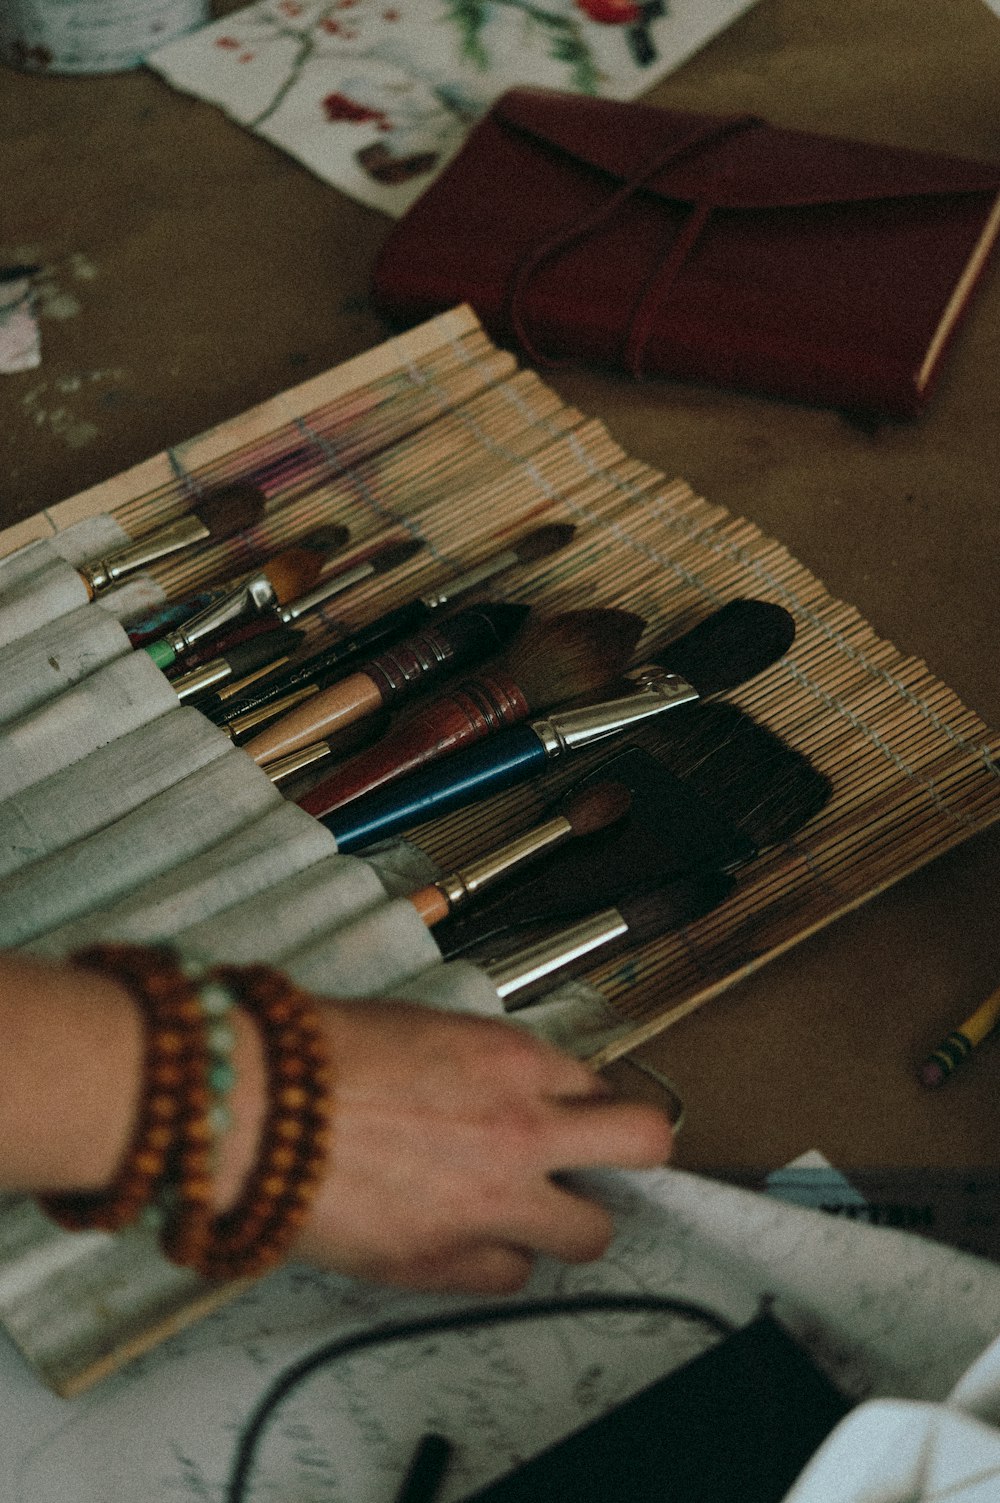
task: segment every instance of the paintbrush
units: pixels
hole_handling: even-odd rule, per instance
[[[301,686],[314,685],[323,688],[342,677],[347,665],[353,666],[376,647],[398,640],[422,628],[429,618],[474,589],[513,569],[537,562],[566,546],[576,533],[573,524],[550,524],[533,530],[506,548],[417,598],[385,614],[302,661],[274,682],[242,701],[238,707],[241,714],[264,708],[278,698]]]
[[[682,878],[653,891],[626,898],[499,959],[484,962],[484,967],[507,1011],[513,1011],[531,1001],[534,988],[602,951],[601,959],[622,949],[637,948],[699,919],[721,903],[733,889],[735,879],[725,874],[711,871]]]
[[[766,669],[784,653],[789,641],[787,613],[764,602],[745,600],[725,607],[665,648],[630,695],[553,712],[545,717],[501,731],[479,744],[467,746],[435,765],[422,768],[406,777],[398,787],[380,788],[326,814],[323,793],[313,790],[297,802],[321,818],[337,839],[339,848],[348,850],[397,833],[540,774],[554,760],[688,704],[735,687]]]
[[[546,819],[484,857],[463,866],[408,896],[427,927],[432,927],[458,912],[484,892],[512,879],[527,865],[558,849],[565,850],[570,842],[573,846],[623,820],[631,805],[631,796],[625,784],[608,781],[572,791]]]
[[[195,544],[206,541],[217,543],[256,525],[263,515],[266,502],[264,495],[254,486],[237,483],[214,491],[198,501],[191,511],[178,520],[99,560],[93,560],[78,567],[78,572],[86,585],[91,599],[148,565]]]
[[[473,912],[441,924],[437,932],[438,943],[447,957],[462,952],[498,932],[602,908],[619,898],[708,867],[733,873],[770,847],[788,839],[825,806],[831,794],[830,781],[805,756],[746,713],[724,702],[682,708],[641,733],[647,747],[632,745],[601,761],[566,792],[569,798],[614,779],[629,791],[632,807],[622,824],[596,834],[579,848],[552,854],[512,890],[480,900]]]
[[[305,634],[300,630],[282,627],[253,637],[228,649],[225,653],[171,680],[172,686],[183,703],[231,680],[245,682],[274,670],[288,662]]]
[[[238,576],[210,589],[205,589],[186,599],[169,603],[150,615],[129,624],[128,633],[132,647],[141,647],[162,636],[171,628],[182,624],[240,586],[247,577],[248,571],[244,568]],[[349,528],[338,523],[321,526],[295,542],[295,546],[321,553],[324,557],[324,563],[345,547],[350,537]],[[197,652],[192,652],[187,658],[192,664],[198,661]]]
[[[300,800],[309,813],[325,815],[415,771],[520,722],[537,709],[595,694],[621,674],[645,627],[644,619],[628,611],[598,608],[568,612],[530,623],[502,657],[485,666],[479,673],[399,721],[376,745],[348,760]]]
[[[330,575],[310,589],[324,567],[322,555],[298,545],[285,551],[243,581],[241,585],[204,611],[144,649],[161,668],[167,668],[199,642],[248,617],[269,612],[281,623],[289,625],[356,584],[396,567],[414,554],[423,545],[411,539],[385,546],[368,556],[364,561]]]
[[[462,670],[497,654],[523,626],[531,608],[522,604],[493,603],[470,607],[403,640],[330,687],[320,690],[299,689],[291,698],[293,705],[300,698],[305,700],[273,722],[265,729],[241,744],[261,766],[304,748],[360,719],[378,713],[423,690],[443,674]],[[231,732],[238,733],[242,716],[230,723]],[[277,701],[272,708],[277,709],[289,701]]]

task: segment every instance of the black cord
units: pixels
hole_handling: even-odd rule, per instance
[[[599,1293],[550,1298],[516,1305],[491,1304],[452,1314],[389,1323],[330,1341],[286,1368],[259,1402],[243,1429],[227,1485],[224,1503],[245,1503],[247,1482],[263,1432],[276,1409],[298,1385],[319,1368],[347,1354],[388,1342],[453,1330],[473,1328],[500,1322],[518,1322],[540,1317],[577,1313],[615,1311],[676,1314],[709,1325],[722,1337],[732,1335],[738,1327],[713,1310],[690,1301],[657,1295]]]

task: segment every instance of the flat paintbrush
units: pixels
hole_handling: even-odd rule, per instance
[[[484,892],[509,881],[520,873],[524,867],[558,849],[565,850],[623,820],[631,806],[631,796],[624,784],[607,781],[573,792],[543,821],[476,861],[470,862],[410,895],[409,899],[427,926],[432,927],[458,912]]]
[[[204,497],[183,517],[101,559],[78,566],[78,571],[92,598],[116,585],[123,579],[159,560],[201,542],[217,543],[256,525],[263,517],[266,501],[264,495],[253,486],[238,483],[217,489]]]
[[[393,707],[430,686],[444,674],[464,670],[498,653],[523,626],[531,608],[522,604],[488,603],[468,608],[401,641],[330,687],[311,693],[300,690],[305,700],[242,744],[247,753],[263,766],[333,734],[354,722]]]
[[[273,671],[288,662],[302,640],[304,633],[300,630],[282,627],[253,637],[230,648],[224,653],[171,680],[172,686],[182,702],[187,702],[231,680],[244,680]]]
[[[632,806],[626,818],[612,829],[602,831],[576,849],[554,853],[513,889],[480,901],[472,912],[441,924],[436,938],[446,956],[463,952],[497,932],[600,908],[626,895],[707,867],[733,873],[770,847],[788,839],[823,808],[831,796],[831,783],[805,756],[746,713],[723,702],[686,707],[638,732],[646,745],[631,745],[600,761],[564,795],[570,798],[615,779],[629,791]]]
[[[573,524],[550,524],[535,529],[497,553],[430,590],[419,597],[392,610],[303,660],[276,681],[240,702],[238,712],[242,715],[264,708],[276,699],[302,686],[323,688],[342,677],[347,666],[353,666],[371,654],[373,648],[389,644],[422,628],[430,618],[468,593],[518,567],[526,567],[566,547],[576,533]],[[238,733],[250,728],[245,724]]]
[[[322,817],[344,851],[399,833],[434,817],[539,775],[553,760],[706,697],[735,687],[768,668],[784,653],[790,641],[788,613],[764,602],[745,600],[722,608],[662,651],[629,695],[550,713],[547,717],[500,731],[478,745],[468,746],[434,765],[410,774],[396,786],[381,788],[327,814],[322,794],[315,800],[310,793],[299,800],[301,806]]]
[[[598,693],[621,675],[645,627],[642,618],[626,610],[597,609],[568,612],[530,623],[502,657],[487,665],[476,675],[400,720],[375,746],[346,761],[298,802],[312,814],[325,815],[441,758],[449,759],[461,749],[522,721],[535,710]]]
[[[682,878],[659,889],[634,896],[596,912],[498,960],[486,961],[483,965],[507,1011],[513,1011],[532,1000],[533,988],[603,952],[600,956],[642,946],[699,919],[721,903],[733,889],[735,879],[722,873],[710,872]]]
[[[358,564],[336,572],[315,584],[323,569],[324,557],[309,548],[297,545],[272,559],[267,565],[244,580],[239,587],[204,611],[144,649],[160,667],[166,668],[200,642],[239,621],[264,613],[270,613],[283,624],[290,625],[303,615],[364,580],[398,566],[422,546],[410,539],[387,545]]]

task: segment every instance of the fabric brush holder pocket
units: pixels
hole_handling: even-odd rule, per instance
[[[90,602],[90,591],[75,565],[125,546],[132,541],[128,533],[106,512],[66,528],[52,538],[38,539],[0,561],[0,650]],[[164,594],[145,574],[111,589],[96,603],[99,610],[118,620],[137,615],[162,603]],[[5,695],[0,714],[7,715]]]

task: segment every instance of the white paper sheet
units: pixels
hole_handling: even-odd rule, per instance
[[[503,91],[515,85],[537,85],[630,100],[675,68],[751,5],[754,0],[263,0],[153,52],[146,62],[176,87],[221,106],[229,116],[295,156],[320,177],[359,201],[400,216],[455,153],[471,125]]]
[[[673,1170],[591,1176],[589,1182],[614,1209],[618,1233],[610,1252],[596,1265],[569,1269],[541,1262],[527,1295],[641,1290],[696,1300],[738,1323],[751,1317],[765,1292],[777,1296],[776,1312],[853,1396],[896,1396],[934,1403],[942,1400],[1000,1327],[1000,1267],[904,1233],[866,1227]],[[259,1503],[323,1498],[325,1503],[387,1503],[423,1430],[438,1428],[459,1445],[441,1503],[454,1501],[709,1345],[704,1329],[676,1319],[618,1314],[587,1316],[422,1339],[350,1358],[316,1374],[280,1409],[262,1452],[251,1495]],[[291,1265],[73,1401],[54,1399],[6,1343],[0,1341],[0,1503],[219,1503],[238,1430],[277,1373],[288,1363],[342,1333],[395,1319],[476,1306],[476,1302],[389,1292]]]

